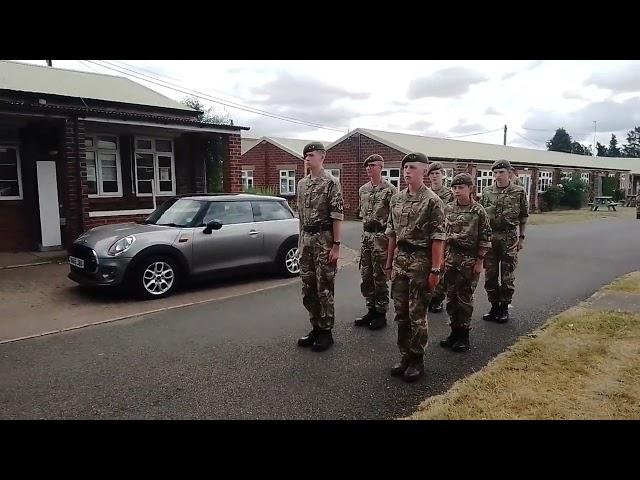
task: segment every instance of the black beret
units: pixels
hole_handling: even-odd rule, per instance
[[[451,183],[451,186],[460,185],[464,185],[473,186],[473,181],[472,176],[467,173],[463,172],[454,176],[454,177]]]
[[[427,156],[422,153],[417,152],[413,152],[408,154],[402,159],[401,166],[401,168],[404,168],[405,163],[410,162],[420,162],[428,165],[429,163]]]
[[[441,162],[434,162],[430,164],[427,170],[427,174],[431,173],[432,171],[439,170],[443,170],[444,168]]]
[[[498,160],[493,163],[493,164],[491,168],[492,171],[497,169],[501,169],[503,168],[509,170],[513,169],[512,168],[510,162],[506,160]]]
[[[372,154],[364,160],[363,165],[364,166],[366,167],[368,164],[377,161],[384,162],[384,160],[382,156],[378,154]]]
[[[303,152],[303,157],[305,157],[308,153],[316,151],[326,151],[325,147],[324,146],[321,142],[311,142],[304,147]]]

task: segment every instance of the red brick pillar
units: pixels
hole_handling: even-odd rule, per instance
[[[538,180],[539,172],[538,168],[534,167],[530,169],[531,173],[531,180],[530,205],[530,209],[532,212],[536,212],[540,209],[539,205],[540,201],[538,191]]]
[[[242,193],[241,166],[241,137],[239,133],[234,133],[225,136],[224,147],[223,182],[223,191],[229,193]]]
[[[69,249],[74,240],[87,228],[89,221],[89,204],[87,178],[85,144],[85,122],[76,118],[66,118],[64,128],[64,166],[65,186],[63,202],[65,207],[66,225],[65,247]]]

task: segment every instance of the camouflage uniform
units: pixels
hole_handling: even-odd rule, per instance
[[[482,192],[481,203],[489,217],[492,234],[492,247],[487,254],[485,262],[485,290],[492,305],[510,304],[515,288],[515,271],[518,259],[518,225],[527,223],[528,215],[528,205],[524,188],[511,182],[504,188],[498,188],[496,184],[484,188]],[[492,168],[502,168],[497,161]],[[499,285],[499,275],[502,279]]]
[[[432,263],[431,240],[445,240],[444,219],[444,206],[438,196],[429,188],[423,186],[415,195],[410,195],[408,188],[392,196],[390,204],[390,212],[386,234],[396,238],[397,249],[394,255],[391,292],[396,313],[395,320],[398,324],[398,347],[403,358],[422,358],[428,337],[428,327],[426,315],[430,299],[430,294],[427,283]]]
[[[445,284],[442,280],[436,286],[433,293],[431,302],[432,306],[442,304],[445,298]],[[438,196],[442,201],[445,206],[453,200],[453,195],[450,188],[444,186],[438,190],[433,190]]]
[[[468,330],[470,326],[471,318],[473,311],[473,296],[479,277],[474,272],[474,268],[479,255],[479,250],[484,248],[491,249],[491,229],[488,216],[484,208],[478,203],[472,200],[470,204],[465,206],[459,205],[455,200],[445,206],[446,228],[445,271],[444,283],[446,284],[447,300],[446,309],[450,319],[450,324],[452,331],[457,329]]]
[[[389,212],[389,203],[392,196],[397,193],[397,189],[389,182],[383,179],[378,186],[374,186],[369,182],[359,188],[360,211],[363,222],[363,229],[360,260],[361,284],[361,291],[366,300],[366,305],[369,310],[375,310],[381,313],[386,313],[389,302],[389,292],[384,268],[387,256],[388,238],[385,234]]]
[[[639,191],[636,196],[636,213],[637,217],[636,218],[640,220],[640,191]]]
[[[300,273],[302,281],[303,304],[310,314],[310,321],[315,330],[332,330],[334,323],[334,282],[337,263],[329,264],[329,254],[333,245],[333,220],[343,220],[343,199],[339,181],[323,168],[319,178],[312,179],[309,174],[298,182],[297,208],[299,213],[300,227]]]

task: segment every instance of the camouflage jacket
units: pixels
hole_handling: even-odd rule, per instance
[[[640,219],[640,192],[638,192],[636,196],[636,207],[637,219]]]
[[[443,201],[444,205],[446,205],[452,201],[453,201],[453,195],[451,189],[443,185],[441,189],[437,191],[432,189],[437,196]]]
[[[395,237],[398,245],[407,244],[418,247],[431,247],[431,240],[445,240],[445,230],[444,205],[438,196],[429,188],[424,186],[414,195],[410,195],[408,188],[392,196],[390,203],[390,212],[387,226],[386,235]],[[427,249],[430,258],[431,253],[430,248]]]
[[[473,201],[468,205],[459,205],[455,200],[445,206],[446,232],[446,246],[445,259],[446,265],[458,266],[464,260],[470,257],[476,259],[481,248],[491,249],[491,229],[488,216],[484,208],[477,202]]]
[[[509,228],[514,228],[521,224],[525,224],[528,219],[528,205],[525,191],[523,187],[510,183],[506,188],[498,188],[495,183],[483,189],[480,203],[485,209],[489,217],[492,232],[503,231]]]
[[[298,184],[297,195],[297,206],[300,223],[300,227],[317,225],[322,224],[331,224],[333,219],[340,220],[344,220],[344,215],[343,198],[339,181],[328,172],[323,169],[319,177],[314,179],[309,175],[301,179]]]
[[[390,200],[393,195],[397,193],[396,187],[386,180],[383,179],[378,186],[374,186],[369,182],[361,186],[359,190],[360,214],[363,220],[363,224],[370,222],[377,222],[382,226],[383,232],[386,228],[389,215],[389,210]]]

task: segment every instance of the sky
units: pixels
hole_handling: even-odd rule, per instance
[[[233,119],[234,124],[252,128],[242,136],[251,137],[269,136],[334,141],[357,127],[497,144],[503,144],[503,127],[507,125],[507,145],[529,148],[543,149],[558,127],[564,127],[575,140],[586,145],[594,144],[594,120],[597,141],[608,146],[612,132],[617,135],[619,145],[625,144],[627,131],[640,124],[640,62],[619,60],[588,61],[500,60],[368,61],[350,60],[257,61],[202,60],[112,60],[104,61],[54,60],[52,66],[128,77],[173,99],[180,100],[189,95],[176,90],[196,91],[208,98],[200,100],[217,113]],[[238,106],[255,109],[301,122],[286,121],[236,108]],[[45,65],[45,60],[24,60],[30,63]]]

